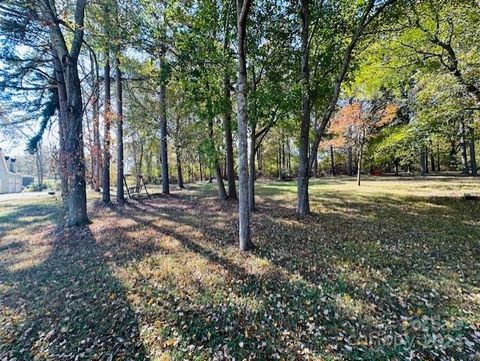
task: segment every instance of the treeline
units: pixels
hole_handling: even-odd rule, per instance
[[[86,182],[109,204],[111,187],[116,187],[116,203],[125,202],[123,178],[127,174],[142,174],[147,181],[160,183],[162,192],[169,193],[172,181],[182,188],[187,181],[208,179],[216,182],[219,200],[239,200],[240,249],[251,249],[249,218],[255,207],[255,179],[261,176],[298,179],[297,214],[303,216],[309,215],[309,179],[320,174],[322,165],[329,159],[335,173],[335,157],[345,154],[348,174],[357,171],[359,185],[362,169],[373,167],[389,170],[410,169],[421,163],[424,169],[435,153],[435,166],[445,165],[446,152],[450,152],[449,168],[457,168],[458,153],[464,162],[467,143],[473,155],[480,99],[478,68],[479,9],[475,1],[347,0],[286,2],[281,0],[194,0],[190,1],[106,0],[100,2],[49,0],[4,0],[0,6],[2,113],[12,132],[26,124],[37,124],[38,131],[27,148],[35,153],[47,128],[56,128],[59,134],[58,169],[68,226],[87,223]]]

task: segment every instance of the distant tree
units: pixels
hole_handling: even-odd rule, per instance
[[[361,181],[362,164],[364,153],[364,148],[367,141],[379,128],[388,124],[394,120],[398,110],[398,106],[394,104],[377,104],[375,102],[356,102],[343,106],[332,122],[329,131],[335,135],[340,145],[354,147],[357,151],[357,157],[358,161],[357,168],[357,183],[360,187]]]

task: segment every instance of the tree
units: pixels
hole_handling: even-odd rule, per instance
[[[395,119],[398,109],[397,105],[381,102],[377,99],[369,102],[356,102],[345,105],[331,123],[330,130],[337,138],[340,144],[344,146],[353,147],[357,149],[357,185],[361,186],[361,180],[362,164],[365,145],[369,138],[382,127],[390,123]]]
[[[238,76],[237,105],[238,139],[239,161],[239,230],[240,250],[247,251],[253,247],[253,242],[251,241],[250,218],[248,188],[248,150],[247,146],[248,128],[247,103],[247,78],[246,55],[246,31],[248,15],[251,5],[251,0],[237,0],[237,22]]]
[[[300,13],[301,23],[301,67],[302,101],[301,121],[299,143],[299,158],[298,181],[298,186],[297,213],[301,216],[307,216],[310,212],[310,208],[308,188],[309,178],[308,155],[310,124],[310,85],[309,50],[309,0],[302,0]]]
[[[63,159],[62,164],[66,164],[68,176],[67,211],[67,225],[72,226],[88,223],[86,197],[85,164],[83,145],[82,120],[83,112],[83,106],[80,79],[78,72],[78,60],[83,41],[84,31],[85,0],[76,0],[73,18],[73,38],[68,48],[64,32],[61,27],[63,21],[58,16],[58,11],[50,1],[42,0],[37,3],[41,19],[48,24],[52,45],[53,58],[60,100],[60,114],[59,119],[61,131],[60,136],[62,140],[60,154]]]
[[[351,34],[349,38],[343,40],[338,44],[332,44],[339,47],[340,59],[332,57],[332,63],[325,73],[324,77],[334,74],[334,78],[330,90],[325,98],[323,113],[315,131],[315,138],[311,145],[310,157],[308,153],[310,122],[310,105],[318,99],[311,99],[312,84],[310,84],[308,61],[310,54],[310,44],[316,33],[309,34],[308,24],[310,20],[308,18],[309,11],[308,0],[301,2],[302,40],[302,80],[304,84],[302,90],[302,117],[300,129],[299,148],[298,200],[297,205],[297,212],[301,217],[309,214],[308,178],[314,162],[317,157],[318,147],[331,118],[335,111],[342,87],[350,68],[354,53],[367,27],[387,9],[397,1],[395,0],[376,1],[372,0],[358,2],[358,6],[353,13],[346,10],[346,18],[355,19],[353,23],[346,21],[347,24],[351,23]],[[314,22],[318,24],[323,7],[317,10],[317,16]],[[314,62],[320,61],[314,58]]]
[[[111,155],[110,153],[111,137],[110,133],[112,116],[111,103],[111,96],[110,57],[110,48],[109,44],[105,44],[105,61],[103,73],[104,75],[104,111],[103,115],[104,121],[104,146],[102,184],[102,201],[107,204],[111,202],[110,191],[110,159]],[[106,13],[109,11],[106,8]]]
[[[123,100],[123,83],[121,65],[121,60],[120,60],[122,49],[121,42],[125,37],[121,29],[121,25],[119,1],[117,0],[115,4],[115,13],[114,22],[116,31],[115,33],[116,37],[115,41],[116,45],[114,49],[115,54],[115,58],[114,62],[115,66],[116,103],[116,112],[115,116],[116,124],[117,157],[116,188],[117,190],[116,195],[116,199],[119,204],[123,204],[125,202],[124,191],[124,138],[123,134],[124,130]]]
[[[223,7],[224,26],[223,35],[224,39],[223,46],[224,76],[223,74],[223,95],[224,99],[223,110],[223,116],[224,138],[226,154],[226,172],[228,188],[228,198],[231,200],[237,200],[237,194],[235,182],[235,171],[233,143],[232,130],[233,126],[231,117],[232,111],[231,97],[230,56],[230,42],[231,12],[230,7],[231,1],[226,0]]]
[[[84,22],[86,1],[80,0],[73,2],[72,7],[64,8],[64,12],[61,17],[54,1],[41,1],[33,3],[20,1],[5,1],[1,6],[2,24],[8,33],[12,32],[20,41],[14,44],[14,49],[23,42],[27,46],[43,44],[43,50],[36,51],[33,58],[28,60],[33,67],[29,68],[37,75],[33,78],[38,85],[28,87],[18,86],[17,91],[28,91],[41,90],[47,87],[54,88],[49,108],[47,119],[51,117],[57,109],[59,122],[60,146],[59,158],[62,188],[62,198],[66,215],[66,225],[80,225],[88,222],[87,214],[85,173],[82,126],[83,107],[81,87],[78,68],[78,62],[83,42],[84,32]],[[43,120],[40,131],[36,136],[34,142],[39,142],[48,122]],[[52,73],[45,72],[47,64]],[[34,62],[40,62],[44,65],[39,67]],[[24,77],[20,75],[20,83]],[[12,54],[7,54],[7,59]],[[44,104],[40,99],[40,104]]]

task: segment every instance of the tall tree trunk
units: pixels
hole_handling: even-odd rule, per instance
[[[142,171],[143,162],[144,152],[144,146],[143,142],[141,142],[140,147],[140,152],[138,161],[139,162],[135,161],[135,168],[136,176],[135,174],[136,180],[136,185],[137,187],[141,187],[141,178],[143,178]]]
[[[93,91],[92,108],[93,142],[93,146],[91,151],[92,155],[92,175],[93,191],[100,192],[101,176],[101,165],[102,161],[101,152],[100,138],[99,115],[99,101],[100,97],[99,76],[99,70],[96,55],[92,49],[90,52],[91,67],[92,87]]]
[[[291,176],[292,172],[291,159],[291,153],[290,140],[287,136],[286,143],[287,161],[287,167],[289,176]]]
[[[235,181],[234,158],[233,144],[232,129],[231,108],[230,89],[230,81],[227,70],[225,70],[224,79],[224,99],[225,103],[224,120],[224,133],[226,152],[226,170],[228,189],[228,198],[236,201],[237,197]]]
[[[252,106],[252,116],[250,121],[251,125],[250,138],[249,161],[248,160],[249,168],[249,175],[248,182],[249,188],[248,192],[249,200],[249,209],[252,213],[255,209],[255,189],[256,171],[255,160],[256,138],[256,130],[258,113],[257,104],[255,96],[257,89],[257,80],[256,76],[255,67],[252,63],[252,91],[254,95]]]
[[[199,164],[200,180],[201,181],[203,181],[203,173],[202,158],[200,152],[198,155]]]
[[[80,79],[79,79],[77,58],[71,56],[64,66],[65,67],[66,79],[68,79],[67,86],[68,104],[66,141],[67,167],[69,178],[68,210],[67,225],[72,226],[76,226],[85,224],[89,222],[87,215],[85,168],[85,160],[83,146],[83,133],[82,129],[83,107]]]
[[[252,213],[255,209],[255,180],[256,176],[255,157],[255,144],[256,124],[254,121],[251,126],[251,137],[250,141],[249,160],[249,176],[248,180],[249,186],[249,209]]]
[[[40,190],[43,186],[43,176],[44,174],[42,156],[42,146],[40,141],[38,144],[37,152],[36,150],[35,155],[38,183],[39,188]]]
[[[331,164],[331,172],[332,176],[335,176],[335,166],[334,157],[333,146],[330,146],[330,150]]]
[[[424,150],[425,153],[424,158],[425,165],[423,166],[425,167],[425,171],[428,175],[429,171],[429,160],[428,156],[429,152],[428,151],[428,147],[425,147]]]
[[[284,176],[283,163],[284,162],[282,158],[282,140],[281,137],[279,142],[278,149],[278,176],[279,180],[284,180]]]
[[[440,153],[439,146],[437,142],[437,153],[436,151],[437,155],[437,171],[440,172],[441,170]]]
[[[82,124],[83,108],[81,86],[78,69],[78,61],[84,37],[84,21],[86,0],[79,0],[75,2],[73,34],[69,48],[59,23],[56,12],[52,11],[51,4],[48,0],[39,0],[34,3],[47,21],[43,22],[49,27],[51,46],[53,50],[52,55],[58,59],[53,61],[54,67],[62,73],[65,94],[63,94],[65,102],[65,128],[60,130],[60,136],[65,139],[60,143],[64,150],[66,170],[68,177],[68,193],[65,197],[67,213],[66,225],[71,226],[82,225],[88,223],[86,197],[85,162]]]
[[[248,151],[247,147],[248,127],[247,104],[247,79],[246,56],[246,22],[251,4],[251,0],[237,0],[237,10],[238,62],[238,82],[237,105],[238,139],[239,161],[239,246],[242,251],[247,251],[253,247],[253,243],[251,239],[250,220],[248,186]]]
[[[182,169],[181,151],[180,140],[180,119],[181,118],[177,117],[175,123],[175,140],[174,138],[175,144],[176,166],[177,176],[177,180],[178,186],[180,189],[184,189],[184,183]]]
[[[167,130],[166,107],[166,86],[163,80],[159,88],[159,94],[160,116],[160,153],[161,167],[162,189],[162,193],[166,194],[170,194],[169,183],[168,156],[167,149]]]
[[[149,183],[151,182],[152,178],[152,157],[151,152],[147,150],[146,154],[145,154],[146,172],[146,182]]]
[[[460,141],[461,153],[462,169],[462,173],[464,174],[468,174],[469,172],[468,168],[467,147],[465,139],[465,126],[463,120],[460,125]]]
[[[313,176],[314,178],[318,178],[318,160],[319,159],[315,158],[313,164]]]
[[[106,58],[104,68],[104,90],[105,94],[104,105],[104,148],[102,186],[102,199],[104,203],[111,203],[110,190],[110,151],[111,137],[110,133],[112,113],[111,108],[111,89],[110,66],[110,52],[108,46],[107,46],[105,54]]]
[[[435,157],[432,147],[430,150],[430,159],[431,167],[430,167],[432,172],[435,172],[436,170],[435,161]]]
[[[65,147],[67,120],[67,95],[65,81],[61,62],[57,54],[56,50],[52,49],[53,57],[53,61],[59,101],[58,110],[59,132],[59,146],[60,146],[57,166],[59,170],[61,185],[62,211],[66,211],[66,206],[68,198],[69,187],[68,183],[67,164]]]
[[[300,14],[301,20],[301,71],[302,101],[302,108],[301,123],[299,143],[299,158],[298,181],[297,190],[298,194],[297,207],[297,214],[302,217],[310,214],[309,193],[309,159],[308,155],[310,123],[310,91],[309,80],[310,76],[309,61],[309,0],[301,0],[301,10]]]
[[[475,138],[475,131],[473,127],[470,127],[469,131],[470,133],[470,158],[471,172],[472,176],[477,176],[477,168],[476,157]]]
[[[256,157],[258,173],[259,177],[262,177],[263,173],[263,167],[262,152],[261,145],[257,145],[256,153]]]
[[[227,195],[224,184],[220,166],[214,140],[213,118],[210,117],[208,121],[209,139],[211,144],[211,148],[213,152],[213,166],[217,183],[218,196],[220,201],[223,201],[227,199]]]
[[[347,150],[347,174],[348,176],[352,176],[353,174],[353,153],[352,148],[350,145]]]
[[[179,147],[176,147],[176,160],[177,178],[178,186],[180,189],[184,189],[185,188],[183,178],[182,167],[181,156]]]
[[[116,182],[117,192],[116,199],[119,204],[125,203],[124,192],[124,186],[123,182],[124,174],[124,160],[123,137],[123,98],[122,75],[120,67],[119,50],[118,48],[115,61],[116,81],[116,92],[117,98],[116,103],[117,109],[116,113],[117,127],[117,177]]]
[[[224,20],[225,18],[224,27],[223,55],[224,59],[223,82],[224,114],[223,112],[224,138],[226,151],[225,168],[225,172],[227,180],[228,190],[228,199],[233,200],[237,200],[237,195],[235,181],[235,169],[233,144],[232,129],[232,106],[231,99],[229,66],[230,56],[230,38],[229,33],[231,16],[230,18],[230,7],[231,3],[227,1],[227,6],[225,7]]]
[[[456,142],[455,140],[451,140],[450,144],[449,161],[449,169],[451,170],[455,170],[456,166],[456,152],[457,154]]]
[[[363,147],[361,144],[358,155],[357,174],[357,185],[360,186],[361,184],[361,173],[362,169],[363,151]]]
[[[357,175],[357,185],[360,186],[361,184],[361,173],[362,169],[363,153],[364,144],[365,134],[365,130],[363,130],[361,137],[359,150],[358,155]]]

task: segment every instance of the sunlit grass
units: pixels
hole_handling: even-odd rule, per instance
[[[463,193],[476,192],[480,182],[469,178],[449,179],[444,178],[416,179],[367,178],[359,188],[353,179],[341,177],[315,180],[311,183],[312,216],[302,220],[295,215],[296,182],[259,182],[256,187],[258,211],[253,215],[252,230],[257,249],[248,254],[238,252],[236,203],[218,204],[214,184],[198,184],[169,196],[159,196],[131,202],[121,209],[97,206],[91,212],[92,226],[72,231],[54,241],[52,233],[40,233],[45,227],[53,231],[56,221],[54,200],[11,202],[0,205],[0,278],[0,304],[5,311],[0,316],[0,356],[45,359],[83,352],[85,359],[99,359],[115,350],[113,359],[195,360],[246,359],[255,355],[258,359],[315,360],[367,359],[371,360],[404,359],[413,353],[415,359],[468,359],[474,356],[479,344],[477,334],[480,321],[480,250],[479,203],[463,200]]]

